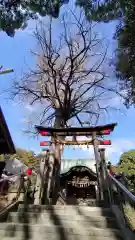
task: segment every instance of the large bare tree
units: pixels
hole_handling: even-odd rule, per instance
[[[76,16],[73,12],[70,12],[70,21],[66,15],[63,15],[59,22],[60,29],[54,29],[54,22],[51,17],[47,24],[40,22],[34,33],[34,37],[36,38],[38,45],[38,51],[33,53],[37,59],[37,65],[36,69],[30,71],[25,75],[21,81],[14,81],[14,85],[12,89],[13,96],[17,96],[21,97],[32,105],[38,102],[38,104],[42,103],[42,115],[40,118],[40,123],[57,127],[63,127],[67,126],[70,119],[75,118],[81,125],[82,118],[88,121],[94,118],[95,123],[98,120],[101,112],[106,111],[107,107],[103,103],[103,98],[106,98],[110,92],[116,92],[116,86],[109,78],[108,74],[106,74],[106,66],[107,48],[102,40],[95,31],[95,27],[92,22],[87,22],[82,12]],[[55,157],[60,164],[60,145],[55,152]]]

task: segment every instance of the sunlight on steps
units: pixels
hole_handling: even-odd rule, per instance
[[[28,205],[20,204],[17,211],[9,212],[6,223],[0,223],[0,240],[24,240],[28,239],[35,240],[45,240],[49,239],[54,240],[106,240],[122,240],[121,234],[116,223],[116,220],[109,208],[97,207],[93,207],[73,205],[57,205],[53,206],[41,205]]]

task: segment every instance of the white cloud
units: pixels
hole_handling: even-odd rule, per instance
[[[33,112],[35,110],[35,106],[32,106],[28,104],[26,104],[25,107],[25,109],[29,111],[29,112]]]
[[[12,102],[12,107],[18,107],[19,105],[19,108],[21,104],[22,106],[22,101],[17,101],[17,100],[14,102]]]
[[[32,122],[33,121],[30,121],[27,117],[26,119],[25,117],[20,120],[20,121],[25,124],[28,124]]]
[[[121,101],[120,97],[116,96],[113,98],[111,99],[113,100],[109,100],[110,102],[109,104],[108,102],[108,106],[110,104],[111,107],[117,107],[117,108],[121,106],[122,105],[122,101]]]
[[[111,146],[107,146],[105,147],[106,149],[106,156],[113,162],[117,162],[119,159],[121,154],[132,149],[135,149],[135,139],[118,139],[113,141],[112,140],[112,144]]]
[[[35,113],[33,114],[38,113],[40,112],[41,109],[42,111],[42,107],[41,103],[37,102],[35,104],[31,105],[27,103],[24,103],[24,110],[25,110],[27,114],[30,114]]]
[[[27,23],[27,27],[26,28],[22,30],[21,28],[16,31],[16,34],[19,36],[24,36],[22,35],[26,36],[24,35],[29,34],[31,35],[35,29],[36,26],[38,22],[37,20],[29,20]]]
[[[101,146],[99,147],[104,147],[106,149],[105,153],[108,160],[109,160],[113,163],[114,163],[118,162],[121,155],[123,153],[132,149],[135,149],[135,139],[117,139],[115,140],[116,139],[112,140],[112,145],[108,146]],[[88,153],[88,158],[90,155],[91,159],[94,155],[93,152],[93,147],[91,146],[90,145],[88,150],[87,147],[88,146],[81,146],[81,149],[85,151],[85,157]],[[78,140],[88,140],[88,138],[84,137],[79,137]]]

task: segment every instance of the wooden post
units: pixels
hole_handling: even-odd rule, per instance
[[[102,180],[100,174],[100,165],[101,161],[100,156],[98,149],[98,145],[96,137],[96,132],[93,132],[92,134],[92,138],[94,150],[96,165],[97,178],[98,186],[99,196],[99,200],[103,200],[103,195],[102,186],[102,182],[101,184]]]

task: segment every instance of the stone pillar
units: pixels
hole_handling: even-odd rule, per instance
[[[65,195],[67,201],[67,197],[68,185],[68,181],[66,179],[65,188]]]
[[[54,180],[54,176],[55,162],[55,158],[54,153],[51,149],[50,155],[49,153],[48,167],[46,175],[46,179],[45,182],[46,180],[45,186],[46,184],[46,190],[45,188],[46,193],[46,197],[45,202],[46,204],[50,204],[51,203],[50,194],[52,190],[52,186],[55,184],[53,184]]]
[[[34,199],[35,197],[34,201],[34,204],[38,205],[39,203],[40,205],[40,197],[41,183],[41,178],[39,173],[37,176],[35,190]]]
[[[95,187],[96,198],[97,202],[99,199],[99,195],[98,186],[96,184]]]
[[[92,135],[93,144],[95,157],[96,165],[97,178],[98,186],[99,196],[99,200],[103,200],[103,196],[102,185],[102,181],[100,173],[100,165],[101,161],[99,152],[98,145],[96,137],[96,132],[93,132]]]
[[[101,159],[101,170],[102,184],[103,189],[104,199],[108,201],[108,189],[109,185],[108,180],[107,174],[108,176],[107,172],[107,168],[105,158],[105,149],[103,148],[99,150]]]
[[[35,196],[34,204],[41,204],[41,203],[43,196],[44,188],[45,172],[46,160],[48,152],[44,152],[43,151],[42,156],[40,160],[40,171],[38,175],[37,176],[35,191],[35,193],[34,198]]]
[[[19,182],[19,184],[17,188],[18,190],[17,189],[16,199],[22,201],[20,200],[24,200],[25,189],[24,184],[25,179],[23,173],[20,177]]]
[[[101,171],[102,175],[103,183],[104,188],[107,188],[108,184],[107,183],[107,168],[105,158],[105,149],[103,148],[99,150],[101,159]]]
[[[60,163],[56,163],[55,166],[54,179],[54,183],[53,181],[54,185],[52,187],[53,192],[52,195],[52,203],[54,206],[57,202],[58,196],[59,198],[60,190],[60,167],[61,167]]]

